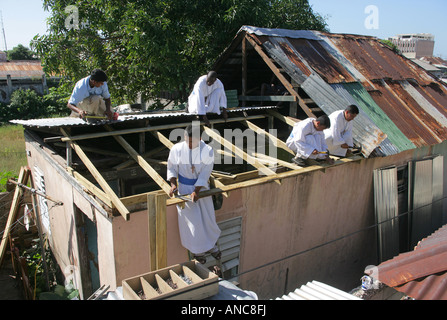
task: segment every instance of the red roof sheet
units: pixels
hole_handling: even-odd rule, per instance
[[[0,78],[6,78],[8,74],[13,78],[21,78],[40,77],[44,74],[42,66],[40,61],[36,60],[36,61],[32,60],[28,61],[23,60],[19,61],[12,61],[0,62]]]
[[[377,270],[378,280],[395,289],[406,294],[411,297],[418,300],[447,300],[447,225],[446,225],[418,244],[414,251],[404,253],[379,265]]]

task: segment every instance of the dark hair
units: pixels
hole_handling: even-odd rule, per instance
[[[189,124],[185,129],[185,135],[189,137],[196,137],[200,139],[201,137],[201,129],[200,125],[196,124]]]
[[[326,127],[326,129],[329,129],[331,125],[331,123],[329,118],[327,115],[323,115],[319,117],[315,120],[321,123],[319,124],[322,125]]]
[[[107,81],[107,76],[104,71],[103,71],[100,69],[96,69],[92,71],[91,75],[91,79],[99,82],[103,82]]]
[[[214,78],[212,79],[217,79],[217,72],[213,71],[209,71],[209,73],[207,75],[207,79]]]
[[[349,105],[345,110],[352,114],[359,114],[359,110],[357,106],[352,104],[353,105]]]

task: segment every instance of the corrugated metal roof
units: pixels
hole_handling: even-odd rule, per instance
[[[59,118],[51,118],[39,119],[21,120],[17,119],[9,122],[29,127],[61,127],[84,126],[94,126],[103,125],[111,122],[103,120],[88,122],[76,117],[63,117]],[[117,121],[111,121],[117,123],[142,120],[147,119],[178,118],[186,118],[188,121],[196,115],[185,112],[173,111],[162,111],[160,112],[145,112],[133,114],[120,114]],[[227,113],[232,113],[244,111],[254,111],[276,109],[276,106],[262,106],[260,107],[246,107],[227,109]]]
[[[377,38],[366,36],[313,32],[309,33],[280,29],[249,28],[241,28],[262,45],[267,54],[291,76],[317,104],[326,114],[346,107],[346,91],[341,100],[334,96],[340,95],[340,89],[335,95],[323,86],[323,82],[331,85],[342,84],[358,103],[359,107],[364,110],[368,117],[357,117],[354,121],[359,122],[359,127],[376,128],[372,130],[358,132],[353,135],[366,147],[380,146],[385,155],[395,154],[397,150],[401,151],[417,147],[437,144],[447,139],[447,109],[447,90],[431,75],[410,60],[396,53],[380,42]],[[348,89],[350,84],[364,87],[359,95],[354,94],[352,88]]]
[[[447,300],[447,225],[445,225],[430,236],[422,240],[413,251],[401,254],[394,258],[379,265],[376,270],[371,269],[376,275],[378,280],[395,289],[417,300]]]
[[[338,289],[323,283],[314,280],[300,287],[286,295],[277,298],[274,300],[362,300],[362,299]]]
[[[40,77],[44,74],[42,66],[40,61],[36,60],[37,61],[31,60],[21,60],[17,61],[0,62],[0,78],[5,78],[9,75],[11,75],[11,78],[25,78]]]

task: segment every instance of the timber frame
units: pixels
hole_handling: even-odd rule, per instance
[[[170,186],[154,166],[166,167],[167,159],[154,159],[155,154],[171,149],[174,144],[161,131],[185,127],[191,122],[182,122],[173,124],[158,125],[127,129],[114,129],[112,123],[101,126],[105,131],[83,134],[70,135],[68,128],[60,128],[61,136],[46,137],[41,142],[65,149],[65,171],[76,180],[103,208],[102,212],[106,211],[113,215],[113,211],[121,214],[125,220],[129,220],[132,211],[152,206],[148,202],[154,202],[152,196],[163,197],[166,206],[181,205],[187,200],[175,197],[169,197]],[[305,172],[316,170],[324,170],[328,165],[315,166],[303,168],[290,162],[293,153],[282,140],[254,123],[257,119],[266,122],[271,125],[275,119],[290,129],[298,120],[291,117],[282,115],[278,111],[269,109],[263,114],[229,117],[226,122],[222,119],[210,119],[213,128],[219,125],[237,124],[249,130],[253,130],[256,134],[272,141],[273,145],[282,150],[284,156],[275,158],[258,152],[250,154],[218,134],[212,128],[204,127],[203,131],[225,150],[216,150],[222,155],[242,158],[251,170],[233,173],[214,170],[210,178],[213,188],[200,192],[199,197],[221,194],[228,198],[231,191],[259,184],[274,182],[280,185],[281,179]],[[115,168],[122,169],[135,164],[151,179],[155,182],[159,190],[123,196],[119,195],[110,187],[106,177],[87,154],[98,154],[111,156],[121,161]],[[112,151],[81,145],[83,141],[99,139],[111,136],[127,153]],[[141,147],[143,141],[147,139],[146,133],[160,142],[161,146],[156,147],[148,151]],[[73,166],[74,151],[87,170],[83,174]],[[130,135],[138,135],[140,147],[139,152],[125,139]],[[349,161],[355,161],[363,157],[348,158],[335,161],[334,166]]]

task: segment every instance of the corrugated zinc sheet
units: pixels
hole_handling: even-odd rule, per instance
[[[395,289],[406,294],[411,297],[418,300],[447,300],[447,226],[444,226],[425,239],[423,239],[413,251],[404,253],[377,266],[377,274],[378,280]]]
[[[40,77],[44,74],[42,66],[40,61],[9,61],[7,62],[0,62],[0,78],[6,78],[8,74],[13,78],[25,78]]]
[[[304,90],[327,115],[331,114],[332,112],[345,109],[349,102],[336,93],[332,87],[315,74],[311,74],[301,86]],[[381,130],[367,117],[362,113],[353,121],[353,136],[356,141],[362,145],[362,152],[367,158],[388,136]]]
[[[73,126],[89,126],[102,125],[109,121],[103,121],[87,122],[79,118],[73,117],[63,117],[59,118],[38,119],[22,120],[11,120],[10,122],[12,123],[30,127],[50,127]],[[122,122],[149,119],[159,119],[172,117],[179,118],[185,118],[185,121],[190,121],[195,115],[190,113],[174,111],[167,111],[163,112],[158,112],[131,114],[125,114],[119,115],[118,119],[114,122]],[[276,106],[262,106],[260,107],[244,107],[227,109],[228,114],[244,111],[254,111],[276,109]]]
[[[390,168],[378,169],[374,170],[374,202],[376,221],[378,225],[379,261],[384,261],[394,257],[399,253],[399,221],[395,218],[398,216],[397,171],[397,167]]]
[[[416,147],[399,129],[396,125],[382,110],[375,102],[370,95],[360,83],[347,83],[342,85],[341,85],[354,99],[358,107],[364,111],[381,130],[387,133],[388,138],[392,143],[400,151],[408,150]]]
[[[439,138],[434,135],[421,121],[414,116],[410,114],[408,110],[396,96],[392,91],[392,90],[384,80],[381,80],[375,83],[375,84],[379,91],[371,91],[370,94],[374,100],[388,116],[398,127],[407,138],[414,143],[417,147],[421,147],[427,145],[439,144]]]
[[[277,298],[274,300],[362,300],[362,299],[326,284],[315,280],[304,285],[290,293]]]

